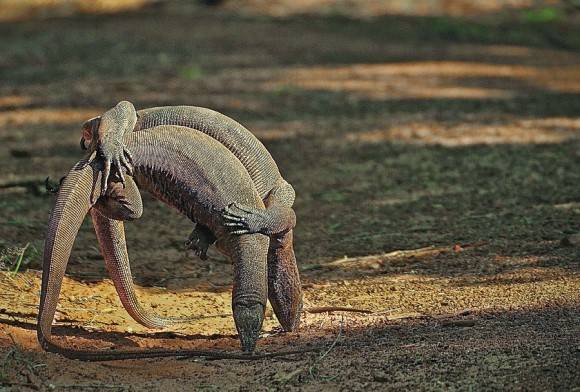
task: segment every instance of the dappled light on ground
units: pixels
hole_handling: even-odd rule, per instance
[[[6,95],[1,97],[0,98],[0,108],[12,108],[25,106],[32,102],[32,98],[27,96],[13,95]]]
[[[152,0],[55,0],[2,0],[0,3],[0,21],[4,21],[25,20],[33,18],[72,16],[78,14],[101,14],[123,12],[135,10],[152,3]]]
[[[235,10],[255,14],[263,14],[275,16],[286,16],[298,14],[342,14],[360,17],[369,17],[390,14],[421,15],[474,15],[502,10],[502,8],[513,8],[528,7],[534,3],[529,0],[515,0],[499,1],[493,0],[459,1],[436,0],[411,2],[403,0],[391,0],[387,1],[375,0],[352,0],[348,1],[332,0],[277,0],[273,1],[257,0],[243,0],[226,2],[226,7]]]
[[[550,22],[527,22],[521,8],[496,16],[485,15],[496,2],[454,2],[454,12],[438,0],[406,13],[399,2],[347,1],[260,2],[251,0],[206,7],[191,1],[158,2],[127,12],[0,23],[0,176],[0,390],[7,382],[14,388],[120,390],[179,390],[183,385],[212,390],[312,390],[348,388],[353,390],[508,389],[516,383],[523,389],[564,390],[578,383],[576,346],[580,298],[579,249],[574,234],[579,232],[580,81],[579,28],[567,18]],[[262,140],[296,190],[295,248],[305,291],[303,325],[297,333],[282,334],[269,308],[259,349],[324,348],[299,357],[247,363],[168,359],[99,364],[80,363],[40,351],[35,331],[43,242],[54,197],[45,191],[45,177],[57,182],[85,153],[79,149],[80,124],[125,99],[140,108],[181,104],[209,107],[239,120]],[[133,322],[121,306],[109,281],[90,220],[82,225],[70,258],[55,327],[58,340],[72,347],[240,349],[231,315],[232,265],[212,247],[203,261],[183,249],[193,224],[144,193],[144,216],[125,225],[133,275],[144,305],[165,316],[195,316],[193,323],[161,331],[148,330]],[[439,17],[431,6],[470,17]],[[518,8],[528,2],[506,1]],[[296,16],[300,6],[307,16]]]
[[[580,70],[579,66],[561,67],[534,67],[490,64],[470,62],[422,62],[417,63],[367,64],[356,64],[347,66],[298,68],[285,71],[278,79],[265,84],[272,89],[291,88],[295,87],[307,90],[323,90],[345,93],[351,93],[354,97],[389,99],[453,98],[474,99],[508,98],[520,95],[527,95],[535,91],[570,93],[580,92]]]
[[[79,135],[80,133],[80,126],[86,120],[100,114],[99,109],[95,108],[86,108],[80,109],[59,107],[51,109],[18,109],[2,112],[0,112],[0,126],[4,127],[13,126],[45,125],[49,127],[64,125],[69,125],[73,123],[79,124]],[[27,100],[12,100],[10,106],[14,105],[18,105],[31,101]]]
[[[427,122],[410,122],[384,129],[364,130],[345,134],[346,140],[350,142],[367,143],[383,143],[389,141],[435,144],[447,146],[458,146],[484,144],[536,144],[559,143],[580,138],[580,120],[567,118],[539,118],[541,119],[517,120],[510,122],[499,121],[495,124],[467,123],[451,126],[442,126]],[[490,119],[491,123],[495,121]]]

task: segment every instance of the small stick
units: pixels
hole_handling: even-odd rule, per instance
[[[337,306],[325,306],[321,307],[313,307],[303,310],[308,313],[314,314],[319,313],[324,313],[336,311],[357,313],[372,314],[373,311],[365,309],[347,307]]]
[[[342,319],[339,326],[339,330],[335,339],[330,346],[320,357],[315,360],[313,364],[309,367],[309,374],[313,380],[314,378],[314,372],[318,363],[322,361],[332,350],[336,345],[342,334],[344,320]]]
[[[278,357],[283,357],[285,356],[302,354],[321,350],[320,346],[311,348],[283,351],[268,353],[269,352],[245,354],[239,354],[224,352],[211,352],[211,356],[204,356],[203,352],[183,355],[175,354],[179,360],[188,359],[193,357],[204,358],[211,360],[225,360],[229,359],[238,360],[257,360]]]
[[[58,388],[71,389],[97,389],[95,390],[104,389],[117,389],[125,391],[129,389],[129,386],[124,384],[100,384],[94,383],[96,384],[66,384],[54,385]]]

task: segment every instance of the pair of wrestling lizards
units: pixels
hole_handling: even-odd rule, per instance
[[[268,298],[284,330],[291,331],[298,326],[302,304],[302,292],[293,249],[293,230],[296,220],[292,207],[295,195],[292,186],[283,179],[275,162],[261,142],[239,123],[219,113],[205,108],[186,106],[162,107],[136,111],[131,103],[123,101],[99,117],[94,118],[84,123],[81,147],[88,150],[88,157],[78,162],[62,181],[51,216],[44,250],[42,287],[38,323],[38,338],[43,348],[73,358],[89,360],[102,360],[184,355],[246,359],[248,356],[210,351],[180,350],[121,351],[75,350],[58,345],[51,339],[51,330],[63,277],[75,237],[86,214],[90,212],[105,263],[123,305],[136,321],[150,328],[161,328],[184,320],[161,317],[148,312],[140,306],[134,290],[125,240],[123,221],[139,218],[143,209],[139,189],[147,190],[158,199],[173,207],[196,223],[187,244],[203,258],[211,242],[233,261],[234,281],[232,300],[233,315],[244,352],[253,352],[262,324]]]

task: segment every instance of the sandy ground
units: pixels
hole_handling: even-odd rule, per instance
[[[374,14],[371,1],[362,18],[349,18],[340,13],[316,12],[300,16],[248,1],[237,7],[205,8],[176,1],[127,13],[0,23],[0,173],[0,390],[85,390],[104,391],[195,390],[573,390],[580,388],[580,275],[580,248],[573,234],[580,232],[580,94],[580,57],[575,50],[580,31],[566,19],[534,25],[528,15],[509,13],[472,19]],[[165,359],[86,363],[43,352],[37,344],[35,328],[44,233],[53,198],[44,191],[44,177],[59,178],[82,156],[78,146],[81,122],[107,109],[123,98],[141,107],[187,103],[214,108],[241,121],[264,142],[297,192],[295,245],[305,292],[305,311],[300,331],[284,335],[268,309],[259,351],[317,348],[304,355],[251,362]],[[148,330],[133,322],[121,307],[105,271],[89,221],[84,224],[75,244],[57,315],[56,331],[59,341],[71,347],[239,349],[230,307],[231,265],[212,249],[209,260],[201,261],[182,248],[192,224],[146,195],[144,218],[126,225],[132,267],[142,303],[165,315],[198,317],[191,325],[160,331]],[[320,312],[320,307],[346,307],[364,312],[342,311]]]

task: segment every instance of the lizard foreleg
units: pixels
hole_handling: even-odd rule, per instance
[[[186,248],[191,250],[203,260],[207,260],[207,251],[210,245],[215,244],[216,238],[209,228],[205,226],[200,224],[196,224],[196,225],[185,243]]]
[[[284,233],[294,228],[296,221],[296,216],[292,208],[295,197],[295,193],[293,187],[283,179],[268,195],[264,201],[266,209],[259,209],[252,207],[234,204],[227,207],[223,212],[224,223],[233,234],[242,234],[261,233],[269,236]]]
[[[123,135],[132,131],[137,121],[137,115],[134,107],[129,101],[121,101],[113,108],[104,113],[102,116],[91,119],[87,121],[83,124],[83,131],[80,144],[83,149],[95,150],[97,153],[95,159],[101,160],[103,167],[103,174],[101,188],[101,196],[106,193],[109,182],[109,177],[112,170],[124,184],[125,180],[122,168],[124,167],[130,174],[132,171],[132,157],[130,151],[126,148],[122,142]]]

